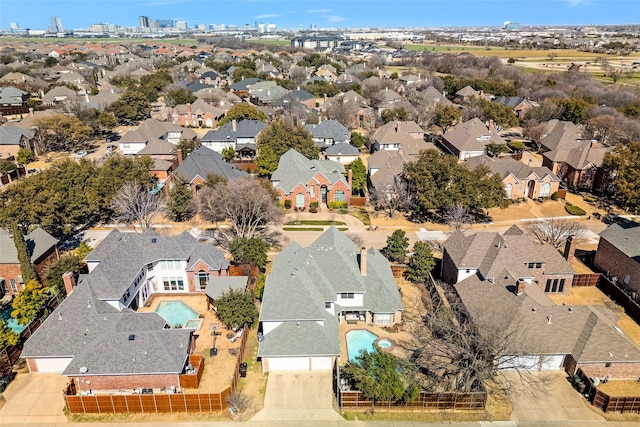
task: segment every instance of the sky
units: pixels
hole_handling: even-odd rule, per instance
[[[461,26],[492,27],[501,26],[504,21],[518,22],[524,27],[531,25],[592,25],[615,24],[640,24],[640,0],[634,0],[346,0],[340,1],[288,0],[43,0],[0,0],[0,28],[8,29],[13,21],[24,29],[46,29],[50,24],[50,16],[60,16],[65,30],[88,27],[95,23],[106,23],[124,26],[138,26],[140,14],[154,20],[167,19],[185,21],[190,28],[200,24],[253,25],[257,22],[276,24],[278,28],[307,29],[313,24],[318,28],[409,27],[457,27]]]

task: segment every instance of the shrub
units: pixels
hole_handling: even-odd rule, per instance
[[[343,201],[342,202],[338,202],[334,201],[335,202],[330,202],[328,203],[328,207],[331,209],[343,209],[347,207],[347,203]]]
[[[312,207],[309,208],[309,212],[312,213],[317,213],[318,211],[317,207],[310,206]]]
[[[559,199],[559,195],[557,191],[555,192],[551,195],[551,200],[556,201]]]
[[[568,203],[565,205],[565,209],[569,214],[574,215],[581,216],[586,215],[586,212],[581,208],[577,206]]]
[[[310,208],[315,208],[317,209],[319,205],[318,201],[311,201],[310,204]]]
[[[290,200],[286,200],[285,199],[284,204],[285,209],[290,209],[292,206],[292,201]]]

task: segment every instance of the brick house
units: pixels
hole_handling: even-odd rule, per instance
[[[216,127],[219,120],[223,118],[226,111],[206,103],[203,99],[199,99],[190,104],[180,104],[175,106],[171,112],[171,117],[172,123],[182,126],[204,127],[211,128]]]
[[[612,277],[616,277],[618,282],[624,287],[635,292],[640,293],[640,224],[633,222],[622,224],[614,223],[600,233],[600,238],[594,261],[597,268],[602,272]]]
[[[464,163],[469,167],[473,169],[482,166],[486,166],[494,174],[498,174],[501,178],[504,185],[507,198],[514,200],[525,198],[531,198],[550,197],[553,193],[558,191],[560,182],[559,178],[546,167],[531,167],[510,157],[495,158],[484,155],[467,158]]]
[[[0,297],[6,295],[10,295],[14,296],[23,289],[24,283],[21,274],[17,251],[11,234],[0,228]],[[33,266],[40,277],[44,276],[44,271],[49,263],[59,257],[57,246],[58,240],[40,228],[38,227],[24,236]]]
[[[329,160],[310,160],[303,156],[293,148],[280,157],[278,167],[271,177],[271,181],[276,192],[280,204],[289,199],[292,203],[292,207],[299,209],[308,209],[311,201],[317,201],[320,206],[335,202],[344,202],[348,205],[351,195],[351,172],[346,180],[343,174],[345,169],[343,165],[337,162]]]
[[[325,99],[325,102],[321,105],[321,109],[324,114],[332,110],[349,111],[349,122],[345,124],[348,129],[362,129],[371,130],[375,129],[376,124],[378,120],[374,109],[368,105],[364,97],[352,90],[345,93],[340,93],[331,98]]]
[[[482,155],[486,153],[486,146],[490,144],[498,144],[505,145],[506,141],[498,134],[491,121],[487,127],[478,117],[456,125],[452,130],[448,130],[444,135],[442,135],[440,140],[445,149],[455,156],[460,160],[464,160],[471,157]]]
[[[184,372],[193,344],[193,331],[188,329],[166,329],[168,321],[156,313],[136,313],[137,308],[143,306],[153,294],[175,294],[196,293],[203,294],[212,277],[228,275],[229,264],[222,251],[207,243],[201,243],[187,232],[174,236],[161,236],[152,231],[141,234],[113,230],[85,259],[90,273],[80,276],[77,287],[70,272],[63,277],[68,296],[25,343],[21,358],[26,358],[31,372],[63,373],[88,388],[88,380],[93,390],[141,387],[179,387],[178,375]]]
[[[35,145],[34,138],[35,134],[32,130],[24,129],[11,125],[7,125],[0,127],[0,159],[5,159],[16,156],[19,150],[22,148],[32,149]]]
[[[500,349],[496,361],[500,369],[539,370],[563,370],[573,376],[579,367],[591,377],[626,379],[637,379],[640,366],[640,348],[616,326],[617,316],[611,312],[603,312],[600,306],[570,306],[555,303],[549,298],[548,293],[568,293],[574,271],[553,247],[534,244],[517,226],[513,226],[502,235],[486,232],[465,236],[460,232],[453,233],[444,244],[442,279],[452,285],[462,304],[461,310],[475,323],[485,328],[504,330],[509,342]]]

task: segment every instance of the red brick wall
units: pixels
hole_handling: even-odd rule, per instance
[[[608,273],[611,276],[616,276],[620,284],[624,284],[625,275],[630,275],[630,280],[627,286],[637,292],[640,292],[640,263],[632,260],[610,243],[604,239],[600,239],[593,264],[604,273]]]
[[[22,286],[18,280],[18,276],[21,275],[20,268],[20,264],[0,264],[0,277],[5,279],[8,292],[8,294],[14,294],[11,288],[10,280],[14,280],[16,282],[19,292],[22,288]]]
[[[228,269],[222,270],[212,270],[204,261],[200,260],[193,266],[193,271],[187,271],[189,293],[204,292],[204,290],[200,291],[196,291],[195,274],[202,270],[209,273],[210,277],[215,276],[228,276]]]
[[[35,359],[31,358],[27,358],[26,361],[29,368],[30,373],[37,373],[38,371]]]
[[[79,391],[100,390],[123,390],[131,391],[135,388],[159,388],[164,387],[168,388],[172,386],[180,387],[179,374],[159,374],[157,375],[129,375],[107,376],[93,376],[89,375],[81,377],[74,377]]]
[[[54,246],[45,254],[38,260],[34,263],[34,267],[38,275],[42,279],[44,276],[44,272],[49,263],[53,261],[58,259],[58,253],[55,246]]]
[[[627,363],[623,362],[612,362],[610,367],[606,367],[605,363],[591,364],[584,364],[580,363],[576,366],[584,371],[584,373],[590,378],[596,377],[601,378],[609,376],[614,379],[620,379],[637,380],[640,376],[640,362],[631,362]]]

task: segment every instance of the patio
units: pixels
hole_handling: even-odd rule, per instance
[[[215,393],[223,391],[231,385],[231,381],[237,358],[237,352],[240,346],[240,339],[233,342],[225,336],[232,331],[225,328],[213,310],[209,309],[206,295],[181,294],[157,295],[152,296],[146,306],[139,308],[137,312],[154,312],[162,301],[180,301],[198,313],[203,320],[202,324],[198,330],[194,331],[194,336],[196,336],[194,353],[203,357],[205,364],[204,372],[198,389],[185,389],[184,393]],[[211,329],[213,325],[217,328],[215,340],[216,355],[211,357],[210,352],[214,342]]]

